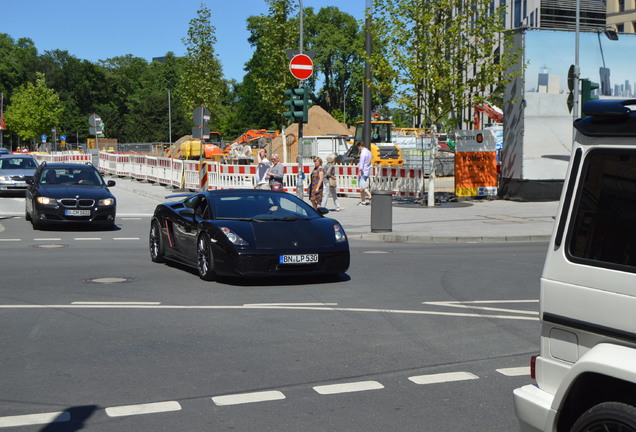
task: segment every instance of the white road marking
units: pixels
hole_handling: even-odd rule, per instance
[[[257,304],[243,304],[244,307],[271,307],[300,306],[335,306],[339,303],[259,303]]]
[[[384,389],[384,386],[380,383],[376,381],[360,381],[362,382],[357,382],[338,384],[318,386],[312,387],[316,392],[323,395],[339,394],[344,393],[356,392],[373,390]]]
[[[63,239],[59,238],[34,238],[33,241],[60,241]]]
[[[160,302],[85,302],[77,301],[70,304],[75,305],[114,305],[112,306],[119,305],[159,305],[162,303]]]
[[[220,396],[212,397],[212,401],[218,406],[224,406],[242,404],[253,403],[285,399],[285,395],[279,391],[265,391],[261,392],[257,392]]]
[[[426,375],[417,376],[409,377],[408,379],[416,384],[420,385],[441,383],[461,381],[467,380],[478,379],[479,377],[475,375],[468,372],[452,372],[450,373],[445,373]]]
[[[129,213],[131,214],[126,214],[122,215],[118,214],[117,217],[118,220],[142,220],[145,218],[149,218],[153,216],[153,213]]]
[[[102,240],[101,238],[93,237],[94,238],[87,237],[85,238],[74,238],[74,240],[79,241],[97,241]]]
[[[66,422],[70,420],[70,413],[66,411],[54,412],[35,414],[14,416],[0,417],[0,427],[13,427],[35,425],[55,423],[62,422]]]
[[[162,402],[143,404],[111,407],[105,409],[106,414],[111,417],[119,417],[136,415],[140,415],[181,410],[181,405],[176,401],[167,401],[166,402]]]
[[[382,309],[362,308],[345,308],[329,306],[316,306],[312,307],[304,306],[272,306],[250,305],[239,306],[183,305],[101,305],[49,305],[17,304],[10,304],[6,305],[0,305],[0,309],[39,309],[48,308],[53,309],[76,308],[127,308],[177,310],[212,310],[235,309],[309,310],[315,311],[380,313],[387,314],[425,315],[498,319],[517,320],[530,320],[535,321],[539,318],[533,317],[506,315],[493,315],[474,313],[456,313],[433,311],[411,310]]]
[[[124,237],[122,238],[116,237],[112,239],[115,240],[140,240],[140,238],[138,237]]]
[[[453,301],[431,302],[422,302],[422,304],[442,306],[458,308],[502,312],[522,314],[533,315],[539,315],[539,311],[532,311],[512,309],[498,308],[478,306],[471,306],[477,304],[491,304],[514,303],[538,303],[539,300],[518,300],[514,301],[469,301],[463,302]]]
[[[8,238],[6,239],[0,239],[0,242],[19,242],[23,240],[21,239],[14,239]]]
[[[522,367],[508,368],[496,369],[496,371],[504,375],[505,376],[511,376],[509,377],[517,376],[521,376],[530,375],[530,368],[529,366],[526,366]]]

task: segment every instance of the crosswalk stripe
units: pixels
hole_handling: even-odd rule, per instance
[[[218,406],[222,406],[252,403],[286,399],[285,396],[281,391],[264,391],[262,392],[257,392],[220,396],[212,397],[213,402]]]
[[[360,381],[362,382],[357,382],[337,384],[320,386],[312,387],[316,392],[323,395],[344,393],[365,391],[383,389],[384,387],[382,384],[376,381]]]
[[[426,375],[417,376],[409,377],[408,379],[416,384],[422,385],[427,384],[433,384],[451,382],[478,379],[479,377],[471,373],[467,372],[452,372],[450,373],[445,373]]]

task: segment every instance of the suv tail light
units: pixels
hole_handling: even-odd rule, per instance
[[[536,380],[536,360],[538,356],[535,355],[531,357],[530,366],[530,374],[532,379],[535,380]]]

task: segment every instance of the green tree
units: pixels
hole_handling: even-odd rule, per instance
[[[68,142],[75,143],[78,137],[85,139],[88,132],[87,118],[95,111],[95,107],[104,104],[111,94],[106,90],[106,78],[104,69],[86,60],[81,60],[71,55],[66,51],[54,50],[46,51],[39,57],[38,70],[45,74],[47,86],[57,92],[64,109],[59,125],[60,134],[68,135]]]
[[[224,113],[223,99],[227,92],[227,84],[223,79],[222,68],[214,48],[216,41],[215,28],[211,23],[211,13],[209,8],[202,3],[197,13],[197,17],[191,20],[187,35],[183,42],[187,50],[181,78],[178,84],[177,89],[184,111],[191,113],[195,107],[203,104],[210,110],[211,116],[210,123],[212,128],[216,128]]]
[[[462,113],[471,109],[474,104],[492,98],[501,97],[504,85],[511,77],[505,75],[505,71],[517,53],[511,51],[499,52],[498,47],[503,46],[505,5],[495,8],[490,0],[437,0],[433,3],[422,0],[374,0],[374,37],[387,47],[385,58],[389,63],[379,64],[376,58],[374,63],[378,71],[392,77],[391,84],[396,90],[395,101],[414,116],[423,116],[420,125],[444,123],[450,126],[462,126]]]
[[[350,113],[347,118],[358,117],[361,109],[354,101],[360,98],[362,89],[361,85],[351,86],[355,83],[360,83],[360,79],[364,72],[363,53],[364,34],[361,29],[360,25],[353,16],[341,11],[336,6],[321,8],[316,15],[310,7],[305,10],[305,31],[308,48],[316,52],[314,60],[315,70],[313,78],[321,83],[322,87],[314,93],[313,101],[328,112],[332,112],[337,109],[342,117],[345,110]]]
[[[289,60],[286,54],[286,49],[299,49],[299,28],[297,22],[288,18],[297,10],[294,0],[266,0],[269,6],[269,11],[268,15],[252,16],[247,19],[247,27],[250,33],[249,42],[255,49],[253,56],[246,65],[247,74],[244,79],[245,86],[243,96],[248,96],[257,109],[244,106],[242,110],[250,110],[252,115],[249,121],[258,121],[258,116],[262,118],[259,128],[276,127],[282,123],[282,114],[285,110],[283,103],[285,99],[284,90],[298,85],[298,81],[291,75],[288,68]]]
[[[172,52],[168,52],[164,58],[163,62],[151,62],[138,78],[139,84],[134,92],[130,95],[126,104],[128,112],[124,127],[124,133],[127,142],[173,142],[175,137],[180,137],[191,132],[192,122],[184,112],[177,96],[171,90],[170,107],[168,105],[168,91],[179,81],[179,61]],[[171,112],[172,127],[169,127],[169,107]],[[169,137],[170,129],[173,137]]]
[[[62,106],[56,92],[46,86],[44,74],[37,72],[35,83],[28,83],[20,87],[13,95],[11,99],[11,103],[5,112],[5,117],[8,128],[25,140],[33,140],[43,134],[49,134],[52,127],[57,126],[62,114]]]
[[[27,38],[21,38],[16,41],[7,34],[0,33],[0,92],[4,93],[5,97],[9,98],[14,90],[20,86],[35,79],[35,74],[38,57],[37,50],[32,40]]]

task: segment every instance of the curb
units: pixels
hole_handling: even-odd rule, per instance
[[[491,243],[514,242],[549,242],[551,235],[508,236],[478,236],[474,237],[462,236],[455,237],[449,236],[442,236],[438,237],[428,236],[422,236],[406,234],[375,234],[377,233],[361,234],[348,234],[349,240],[374,241],[378,241],[388,243]]]

